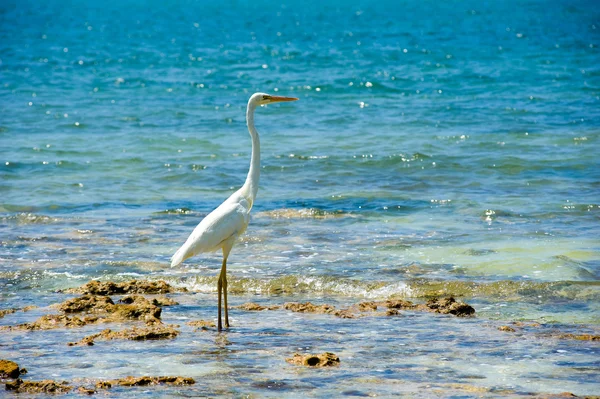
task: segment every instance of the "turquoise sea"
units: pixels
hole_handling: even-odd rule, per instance
[[[420,398],[520,397],[564,392],[600,396],[600,343],[556,338],[556,333],[600,334],[600,3],[582,0],[431,1],[393,0],[251,1],[55,1],[0,1],[0,309],[39,306],[31,312],[18,311],[0,319],[1,327],[32,321],[72,295],[56,292],[91,281],[163,280],[190,291],[174,297],[181,305],[163,309],[163,322],[182,325],[177,339],[142,342],[110,341],[87,348],[64,345],[107,327],[0,333],[0,358],[13,360],[30,370],[25,379],[68,380],[178,374],[196,379],[191,387],[129,388],[110,392],[128,397],[395,397]],[[252,301],[267,305],[309,301],[341,307],[367,300],[407,299],[421,304],[433,296],[453,295],[477,309],[474,319],[405,311],[398,316],[349,319],[284,311],[229,311],[233,327],[224,333],[194,331],[185,321],[216,318],[216,283],[221,253],[200,255],[171,270],[169,259],[201,219],[244,183],[250,160],[250,140],[245,123],[245,106],[252,92],[299,97],[299,101],[258,108],[256,118],[262,146],[261,183],[249,228],[229,257],[230,306]],[[336,352],[342,364],[332,369],[305,369],[285,362],[295,352],[319,353]],[[516,322],[537,326],[511,333],[497,328]]]

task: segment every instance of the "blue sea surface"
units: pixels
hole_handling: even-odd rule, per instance
[[[245,119],[246,101],[255,91],[300,98],[298,102],[269,105],[255,111],[262,152],[260,187],[249,227],[229,258],[230,305],[252,301],[270,305],[307,300],[344,307],[364,300],[409,299],[419,303],[438,295],[453,295],[475,306],[476,318],[466,319],[404,311],[399,317],[346,319],[281,311],[254,313],[232,308],[233,329],[221,335],[185,328],[176,340],[144,342],[105,342],[91,348],[63,346],[95,329],[19,333],[0,331],[0,358],[13,359],[31,371],[27,378],[69,380],[177,373],[197,379],[193,387],[114,391],[129,397],[193,396],[312,397],[366,396],[447,397],[515,397],[539,393],[599,394],[600,369],[598,341],[556,339],[551,332],[600,333],[600,3],[586,0],[418,1],[411,0],[288,2],[265,1],[118,1],[0,1],[0,309],[39,306],[34,312],[15,312],[0,319],[3,326],[32,321],[71,295],[55,292],[97,280],[161,279],[190,291],[177,297],[181,305],[163,310],[165,324],[216,318],[216,278],[221,265],[221,253],[199,255],[171,270],[168,261],[199,221],[244,183],[252,150]],[[341,367],[329,370],[300,370],[284,360],[295,352],[328,352],[340,355]],[[496,327],[516,322],[532,323],[526,333],[510,334]]]

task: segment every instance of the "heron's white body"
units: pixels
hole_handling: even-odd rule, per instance
[[[277,102],[298,100],[297,98],[273,96],[263,93],[255,93],[248,101],[246,116],[247,124],[252,141],[252,152],[250,166],[246,180],[243,186],[218,207],[203,219],[193,231],[186,241],[171,258],[171,267],[176,266],[188,258],[203,252],[211,252],[221,249],[223,253],[223,262],[218,281],[219,304],[218,309],[218,329],[221,330],[221,292],[223,294],[225,309],[225,326],[229,328],[227,300],[226,262],[232,248],[240,235],[244,233],[249,223],[251,210],[257,194],[260,174],[260,142],[258,133],[254,126],[254,112],[257,106]]]
[[[171,260],[171,266],[175,266],[187,259],[199,253],[208,252],[212,252],[222,249],[224,253],[228,254],[239,236],[245,232],[250,220],[250,211],[252,207],[252,202],[243,191],[244,187],[242,187],[202,220],[197,226],[180,249],[174,254]]]

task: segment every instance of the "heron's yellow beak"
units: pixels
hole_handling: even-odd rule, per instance
[[[283,102],[296,101],[299,99],[297,98],[292,97],[274,96],[269,96],[268,101],[268,103]]]

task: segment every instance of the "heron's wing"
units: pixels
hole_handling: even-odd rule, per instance
[[[239,203],[231,202],[225,202],[203,219],[191,234],[185,243],[175,254],[171,260],[171,266],[175,266],[190,257],[202,252],[211,252],[221,248],[224,242],[243,233],[248,225],[249,219],[249,213],[247,209]]]

